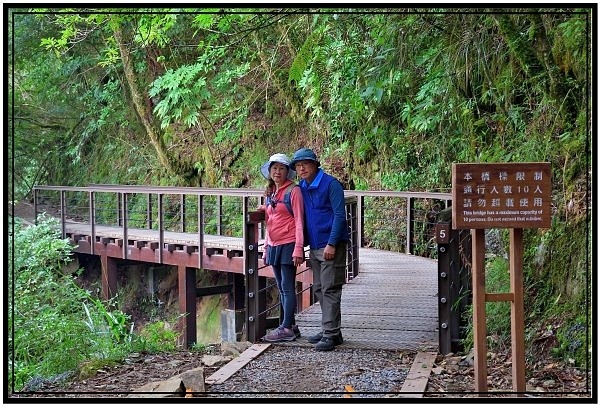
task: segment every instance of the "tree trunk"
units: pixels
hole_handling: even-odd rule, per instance
[[[138,85],[136,77],[134,72],[132,59],[123,39],[123,34],[120,27],[115,27],[113,33],[118,45],[123,64],[125,77],[129,88],[135,109],[144,127],[152,145],[154,146],[160,163],[166,169],[168,173],[172,174],[176,173],[174,166],[168,156],[168,152],[160,134],[153,122],[152,112],[148,109],[146,104],[143,99],[142,92]]]
[[[533,51],[532,44],[526,41],[525,37],[520,34],[520,30],[514,23],[509,14],[500,14],[493,16],[499,28],[500,32],[512,53],[513,55],[518,61],[522,69],[525,73],[527,77],[532,77],[536,76],[542,72],[542,65]]]

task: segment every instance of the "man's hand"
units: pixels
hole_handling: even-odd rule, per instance
[[[328,244],[329,245],[326,245],[324,249],[323,256],[325,260],[331,260],[334,258],[336,250],[336,247]]]

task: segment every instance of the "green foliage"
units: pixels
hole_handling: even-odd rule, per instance
[[[314,31],[309,34],[297,53],[289,69],[288,81],[297,84],[301,81],[308,66],[312,58],[312,54],[323,32],[319,30],[320,31]]]
[[[565,317],[565,323],[558,328],[557,332],[558,346],[552,349],[552,353],[556,358],[564,360],[579,367],[589,367],[591,354],[592,354],[593,338],[590,333],[592,331],[591,318],[586,313],[585,308],[581,313],[573,317]]]
[[[551,229],[539,234],[533,230],[525,234],[525,246],[530,248],[524,253],[526,295],[533,299],[526,302],[526,316],[532,332],[549,330],[556,335],[559,344],[551,350],[553,355],[581,367],[589,366],[589,352],[592,348],[591,325],[592,310],[590,303],[592,292],[592,273],[589,265],[591,248],[589,244],[589,223],[582,219],[569,226],[563,222],[555,220]],[[589,249],[585,250],[578,249],[587,245]],[[557,328],[545,327],[556,324]]]
[[[138,348],[142,351],[147,351],[153,353],[174,351],[177,347],[177,341],[180,335],[181,334],[173,330],[170,323],[163,321],[156,321],[145,325],[139,333],[136,344],[136,348]]]
[[[197,124],[200,118],[200,111],[203,103],[211,96],[206,86],[206,77],[199,76],[208,69],[200,63],[181,67],[175,70],[169,70],[161,77],[154,82],[150,89],[149,96],[154,97],[164,92],[162,99],[153,110],[161,120],[161,128],[165,129],[172,121],[183,122],[188,128]]]
[[[504,350],[510,346],[511,340],[511,310],[509,302],[487,302],[485,307],[486,327],[488,339],[487,346],[490,351],[495,351]],[[493,256],[485,262],[485,291],[489,293],[502,293],[510,291],[510,283],[508,265],[507,259],[497,256]],[[465,352],[468,352],[473,346],[473,309],[471,304],[465,310],[464,318],[468,323],[466,336],[462,342]]]
[[[203,353],[205,352],[207,348],[206,344],[202,343],[195,342],[190,348],[191,351],[194,351],[198,352]]]
[[[417,170],[414,168],[410,168],[407,172],[390,173],[386,173],[382,174],[381,181],[382,187],[386,190],[412,190],[411,186],[414,184],[417,177]]]
[[[531,279],[536,280],[540,279],[550,282],[544,292],[547,296],[541,299],[553,304],[557,297],[566,296],[574,306],[583,305],[589,297],[589,289],[591,282],[591,271],[589,265],[591,247],[589,247],[589,223],[582,218],[569,226],[564,222],[555,221],[552,228],[541,235],[532,234],[528,239],[528,246],[536,248],[526,253],[526,263],[532,264]]]
[[[97,321],[107,317],[105,309],[91,310],[84,310],[89,304],[89,294],[77,286],[73,275],[60,271],[70,260],[71,247],[68,240],[61,240],[57,220],[41,216],[38,220],[38,225],[24,228],[16,221],[14,235],[9,238],[9,256],[13,259],[9,263],[9,279],[12,283],[12,288],[9,292],[8,325],[12,327],[9,333],[9,366],[14,375],[9,373],[9,384],[18,390],[29,380],[36,376],[48,377],[75,370],[80,362],[93,357],[109,357],[120,352],[113,336],[106,341],[90,332],[90,320]]]
[[[134,327],[129,325],[130,316],[117,309],[110,311],[103,302],[96,298],[89,296],[89,301],[96,307],[97,313],[104,316],[104,320],[95,320],[87,305],[83,303],[87,318],[86,323],[92,334],[100,336],[107,335],[110,342],[118,343],[131,342],[131,329]]]
[[[553,54],[557,56],[561,69],[566,72],[572,71],[576,77],[584,78],[587,73],[585,68],[588,63],[586,52],[582,49],[581,44],[589,39],[587,37],[590,33],[585,20],[574,15],[573,17],[559,24],[558,27],[556,40],[553,47]]]
[[[83,362],[78,369],[78,379],[85,380],[95,376],[98,372],[100,370],[113,367],[119,364],[118,360],[112,359],[93,359]]]
[[[161,47],[167,45],[170,41],[169,31],[174,27],[178,19],[176,14],[160,13],[152,14],[145,15],[140,18],[139,30],[136,34],[136,41],[143,44],[156,44]]]
[[[370,198],[365,198],[365,207],[370,209],[364,213],[365,240],[365,246],[374,248],[399,252],[406,252],[406,230],[403,226],[404,222],[390,222],[389,218],[406,218],[406,202],[403,200],[399,202],[398,199],[389,199],[374,197]]]
[[[486,315],[488,336],[492,336],[492,340],[496,340],[496,345],[510,345],[511,333],[510,325],[511,319],[510,302],[488,302],[486,305]],[[486,285],[486,292],[497,293],[510,292],[510,277],[508,259],[496,256],[490,259],[486,264],[486,273],[485,277]]]

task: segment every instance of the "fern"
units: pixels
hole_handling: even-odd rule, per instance
[[[320,31],[313,31],[307,38],[301,47],[293,61],[289,70],[288,83],[293,83],[298,84],[301,80],[313,55],[314,50],[322,34]]]

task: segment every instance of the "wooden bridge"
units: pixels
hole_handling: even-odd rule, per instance
[[[267,307],[267,292],[273,288],[271,268],[262,262],[261,256],[264,233],[262,219],[256,209],[263,201],[263,191],[252,189],[219,189],[106,185],[92,185],[87,187],[39,186],[34,187],[34,204],[36,215],[48,207],[58,207],[62,236],[73,241],[76,253],[100,256],[101,261],[103,295],[107,300],[117,293],[117,263],[135,261],[177,266],[180,313],[186,315],[182,326],[184,346],[196,342],[196,303],[199,295],[228,294],[228,309],[238,316],[235,327],[248,341],[257,342],[268,328],[278,324],[278,305]],[[411,349],[436,347],[439,336],[438,261],[426,257],[438,254],[433,233],[436,214],[449,206],[450,193],[434,193],[371,191],[345,191],[347,216],[351,237],[347,254],[346,280],[342,300],[342,326],[346,343],[357,347]],[[297,322],[306,335],[318,332],[320,305],[313,303],[311,270],[304,265],[298,268],[297,282],[298,310]],[[196,269],[214,270],[228,273],[228,284],[220,286],[197,287]]]

